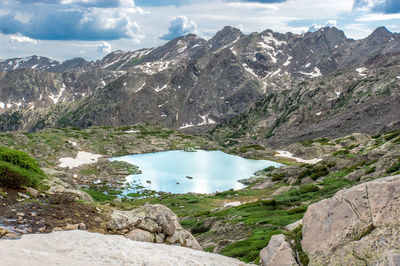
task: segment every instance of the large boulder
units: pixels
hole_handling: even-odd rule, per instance
[[[260,253],[260,264],[263,266],[286,266],[299,265],[296,260],[292,249],[289,243],[285,242],[285,236],[282,234],[278,235],[273,235],[270,240],[268,246],[262,249]]]
[[[202,250],[196,239],[180,225],[177,215],[168,208],[162,205],[153,205],[147,204],[136,209],[129,211],[114,210],[111,214],[111,218],[107,225],[107,226],[110,231],[115,233],[126,232],[125,236],[133,240],[149,242],[164,243],[178,245],[195,249]]]
[[[90,233],[86,231],[70,231],[66,232],[58,232],[47,234],[37,234],[25,235],[19,240],[0,240],[0,251],[1,265],[161,265],[165,266],[184,265],[207,265],[230,266],[242,266],[247,265],[239,260],[219,255],[186,248],[177,246],[163,245],[151,243],[133,241],[118,235],[106,235],[94,233]]]
[[[398,227],[400,220],[400,175],[375,180],[340,192],[333,197],[309,206],[303,218],[303,231],[302,248],[309,256],[311,265],[335,264],[348,265],[353,265],[362,263],[370,265],[375,264],[382,265],[399,257],[400,243],[400,234]]]

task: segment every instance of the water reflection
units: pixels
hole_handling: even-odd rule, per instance
[[[250,177],[256,171],[271,166],[279,167],[282,164],[264,160],[251,160],[217,151],[204,151],[200,150],[196,152],[172,151],[125,156],[112,158],[111,160],[118,160],[127,162],[139,166],[143,174],[126,177],[128,182],[136,181],[147,189],[158,191],[177,193],[185,193],[189,192],[202,193],[211,193],[217,191],[224,191],[232,188],[236,190],[245,187],[236,180]]]

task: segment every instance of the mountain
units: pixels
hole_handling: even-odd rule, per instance
[[[208,41],[191,34],[177,38],[160,47],[129,52],[116,51],[95,62],[87,62],[82,59],[75,59],[61,63],[29,69],[21,70],[16,59],[2,74],[0,82],[9,75],[15,75],[14,82],[19,82],[18,91],[11,86],[8,78],[1,87],[3,109],[0,130],[37,130],[44,127],[87,126],[120,126],[144,121],[157,122],[169,127],[192,133],[203,133],[221,123],[212,133],[215,137],[222,135],[240,138],[250,134],[253,140],[275,145],[319,136],[347,134],[356,130],[372,134],[397,126],[398,120],[394,113],[397,109],[398,83],[396,74],[400,51],[400,35],[388,31],[383,27],[379,28],[366,38],[361,40],[348,39],[343,32],[333,27],[327,27],[300,35],[291,33],[281,34],[269,30],[259,33],[244,34],[235,28],[225,27]],[[31,91],[45,93],[47,98],[58,97],[65,100],[37,104],[37,97],[22,97]],[[46,83],[47,74],[62,79],[51,86]],[[364,119],[372,119],[372,124],[363,127]],[[34,80],[32,88],[22,82]],[[33,62],[23,66],[32,68]],[[352,116],[352,111],[361,114]],[[299,129],[292,134],[293,128]],[[334,127],[336,133],[331,133]]]

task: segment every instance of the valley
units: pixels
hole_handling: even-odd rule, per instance
[[[89,232],[106,235],[121,235],[131,240],[184,247],[223,255],[234,259],[208,255],[203,260],[237,264],[285,265],[376,264],[394,261],[400,247],[396,231],[398,208],[397,185],[400,173],[400,66],[400,35],[381,26],[364,39],[352,40],[335,27],[323,27],[317,31],[300,34],[274,32],[270,30],[246,34],[233,27],[225,27],[209,40],[190,34],[176,38],[161,46],[129,52],[115,51],[96,61],[89,62],[81,58],[59,62],[42,56],[8,59],[0,62],[0,239],[31,239],[30,234],[48,234],[49,239],[76,234],[85,239],[90,239]],[[139,182],[127,183],[127,176],[144,172],[139,166],[110,158],[173,151],[184,151],[200,157],[195,164],[197,168],[216,167],[217,162],[206,164],[203,152],[219,151],[252,160],[265,160],[280,163],[254,172],[251,176],[235,176],[245,188],[219,191],[176,193],[148,189],[157,179],[146,178],[147,185]],[[197,177],[187,174],[181,174],[185,182]],[[166,180],[175,186],[184,185],[175,180]],[[314,246],[315,238],[325,243]],[[171,159],[164,164],[172,166]],[[185,165],[189,170],[196,167]]]

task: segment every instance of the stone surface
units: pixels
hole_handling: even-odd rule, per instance
[[[155,240],[155,235],[147,231],[140,229],[135,229],[125,235],[124,236],[129,239],[136,241],[144,242],[148,242],[153,243]]]
[[[90,202],[93,202],[93,200],[89,194],[83,191],[75,189],[66,188],[60,185],[56,185],[56,186],[50,188],[47,192],[50,196],[52,201],[56,203],[66,203],[77,200],[82,200]]]
[[[269,243],[267,247],[263,248],[260,253],[260,264],[263,266],[279,266],[300,265],[296,261],[294,257],[293,252],[289,244],[285,240],[285,236],[282,234],[272,236]]]
[[[398,230],[400,211],[400,175],[379,179],[338,192],[335,196],[309,206],[303,218],[303,235],[302,246],[304,251],[308,253],[312,264],[316,265],[330,263],[356,264],[363,260],[369,264],[382,263],[389,260],[389,251],[400,249],[400,236]]]
[[[156,241],[159,242],[163,239],[170,244],[177,244],[185,247],[189,247],[195,249],[201,249],[201,248],[196,239],[187,231],[183,229],[179,222],[177,215],[168,208],[162,205],[153,205],[147,204],[136,209],[129,211],[114,210],[111,214],[110,220],[107,225],[108,229],[117,233],[126,230],[133,231],[131,230],[139,229],[153,234],[152,242]],[[134,232],[140,232],[139,230]],[[147,240],[150,240],[148,236]]]
[[[19,240],[0,240],[0,256],[2,265],[132,265],[136,266],[151,265],[163,265],[167,266],[184,265],[190,266],[194,265],[237,266],[246,264],[238,260],[219,255],[176,246],[132,241],[119,235],[105,235],[83,231],[68,231],[46,234],[41,234],[25,235]]]
[[[300,220],[286,226],[285,225],[285,229],[289,230],[290,231],[294,230],[294,229],[300,225],[302,225],[302,219]]]
[[[34,197],[38,197],[39,193],[39,191],[33,188],[29,187],[25,190],[30,194],[30,195]]]

